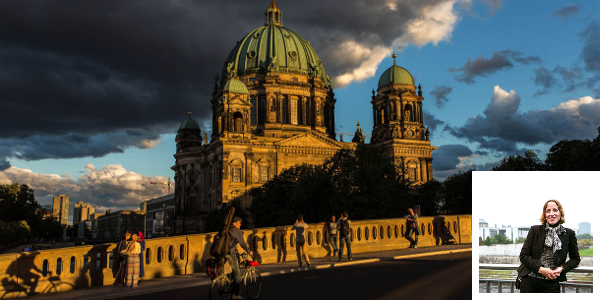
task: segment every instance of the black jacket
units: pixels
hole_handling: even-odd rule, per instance
[[[523,246],[520,255],[521,266],[518,269],[518,275],[524,276],[533,271],[537,272],[542,265],[540,261],[545,241],[545,225],[536,225],[531,227]],[[566,273],[578,266],[581,261],[577,245],[577,240],[575,232],[569,228],[565,228],[567,233],[560,234],[559,238],[562,243],[562,248],[556,254],[557,256],[558,266],[562,266],[564,269],[557,279],[559,281],[566,281]],[[566,262],[567,253],[568,253],[570,260]]]

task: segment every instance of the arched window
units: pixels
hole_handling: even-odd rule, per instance
[[[412,121],[413,119],[412,109],[411,105],[407,104],[404,108],[404,120],[407,121]]]
[[[234,126],[233,131],[236,132],[243,132],[243,116],[241,112],[236,112],[233,114]]]
[[[259,99],[259,105],[258,109],[259,113],[258,114],[258,120],[259,124],[264,124],[266,119],[266,110],[267,112],[266,106],[267,108],[266,97],[265,99],[264,97]]]
[[[408,164],[408,178],[410,182],[414,182],[417,181],[417,163],[414,161],[410,161]]]
[[[231,182],[238,183],[239,183],[243,182],[244,178],[243,177],[243,166],[241,161],[237,160],[234,160],[230,162],[230,168],[231,174],[230,176]]]
[[[380,112],[380,124],[384,124],[385,122],[385,109],[381,109]]]

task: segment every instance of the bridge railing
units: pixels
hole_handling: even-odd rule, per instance
[[[504,289],[503,288],[504,285],[508,285],[510,293],[515,293],[515,279],[496,279],[480,278],[479,281],[481,283],[485,283],[485,287],[486,293],[491,293],[496,291],[492,289],[494,284],[497,288],[497,293],[503,293]],[[593,293],[593,283],[571,282],[561,282],[560,284],[562,293],[564,293],[567,287],[575,287],[575,293],[580,293],[580,288],[586,288],[590,290],[590,293]],[[520,265],[514,264],[479,264],[479,269],[498,270],[517,270]],[[578,267],[569,271],[572,273],[593,273],[593,267]]]
[[[118,267],[118,256],[115,243],[36,251],[24,253],[0,255],[0,299],[18,297],[112,284]],[[205,261],[210,257],[209,252],[215,232],[189,235],[148,239],[144,256],[145,279],[202,272],[205,270]],[[353,253],[359,253],[408,248],[410,244],[406,237],[408,231],[406,219],[402,218],[353,221],[351,231]],[[286,226],[253,229],[243,231],[246,240],[255,254],[255,259],[263,264],[296,260],[295,241],[295,232],[290,225]],[[419,238],[419,246],[432,246],[456,243],[471,243],[472,236],[471,229],[472,215],[454,215],[418,218],[422,234]],[[309,257],[322,257],[332,254],[332,249],[328,242],[327,230],[324,225],[309,224],[310,228],[306,232]]]

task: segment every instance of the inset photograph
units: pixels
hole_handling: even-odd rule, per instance
[[[585,293],[589,294],[593,292],[593,223],[597,218],[599,194],[600,172],[537,172],[533,171],[513,172],[491,172],[473,172],[473,230],[474,236],[473,277],[474,296],[479,299],[483,294],[500,293]],[[479,238],[474,238],[477,231]]]

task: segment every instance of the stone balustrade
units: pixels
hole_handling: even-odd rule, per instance
[[[0,299],[21,297],[31,295],[113,284],[117,261],[116,244],[101,244],[103,245],[84,246],[0,255],[0,280],[2,284],[0,291]],[[147,239],[144,255],[145,279],[203,272],[206,259],[210,257],[209,251],[215,233],[203,233],[192,235]],[[352,253],[359,253],[408,248],[410,244],[406,237],[408,230],[405,218],[352,221]],[[242,231],[254,254],[254,259],[263,264],[296,260],[295,241],[295,232],[290,226],[251,229]],[[432,246],[455,243],[472,243],[471,215],[420,217],[419,222],[423,234],[419,238],[419,246]],[[309,257],[324,257],[332,254],[325,225],[309,224],[310,228],[306,232]]]

